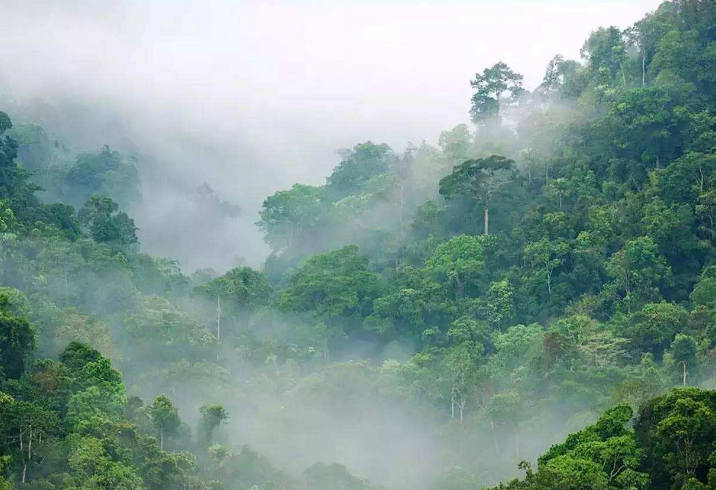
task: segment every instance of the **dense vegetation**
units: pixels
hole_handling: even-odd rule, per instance
[[[665,3],[624,32],[612,26],[590,33],[579,61],[554,57],[538,89],[526,91],[520,75],[501,62],[475,75],[469,113],[474,127],[463,124],[440,134],[438,148],[424,142],[398,153],[385,144],[363,143],[341,153],[341,161],[321,187],[297,184],[265,199],[258,224],[272,252],[262,271],[240,266],[222,274],[203,268],[188,276],[176,261],[141,254],[134,222],[124,209],[141,199],[141,166],[135,157],[108,148],[75,154],[36,125],[14,125],[5,113],[0,118],[0,489],[357,489],[387,488],[474,489],[514,477],[518,463],[527,476],[499,487],[521,489],[716,489],[716,392],[716,324],[716,3],[712,0],[679,0]],[[196,195],[228,215],[240,212],[201,184]]]

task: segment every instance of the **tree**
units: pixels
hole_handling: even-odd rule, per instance
[[[165,436],[172,436],[176,434],[181,424],[178,414],[178,410],[173,405],[170,399],[165,395],[158,395],[149,408],[149,413],[155,429],[159,434],[160,449],[164,450],[164,442]]]
[[[572,489],[589,488],[594,489],[621,488],[625,489],[636,488],[644,488],[647,481],[647,475],[640,472],[641,466],[642,452],[637,443],[634,432],[626,426],[633,416],[633,410],[627,405],[619,405],[606,411],[596,423],[574,434],[570,434],[564,442],[553,446],[539,458],[539,472],[535,477],[539,484],[538,488],[557,488]]]
[[[570,183],[566,179],[562,178],[558,178],[551,181],[548,186],[548,194],[554,197],[557,201],[560,212],[563,208],[564,199],[570,195],[574,191],[570,187]]]
[[[629,339],[635,356],[639,356],[646,352],[652,353],[656,358],[660,360],[664,351],[672,342],[677,334],[685,330],[688,324],[688,312],[682,307],[675,304],[663,302],[645,304],[640,310],[633,313],[627,318],[626,324],[618,327],[617,332],[624,337]]]
[[[671,277],[671,269],[659,252],[657,245],[651,237],[645,236],[628,241],[621,250],[611,256],[607,264],[607,272],[614,278],[617,290],[623,293],[623,300],[630,313],[633,307],[641,305],[647,300],[657,298],[659,293],[659,289],[667,284]]]
[[[665,200],[670,203],[692,203],[700,196],[709,190],[711,177],[716,171],[716,155],[707,155],[702,153],[690,152],[675,161],[665,169],[659,177],[658,184],[659,189]]]
[[[328,193],[335,198],[339,199],[359,190],[373,178],[379,175],[388,173],[395,157],[391,148],[385,143],[377,145],[369,141],[357,145],[352,149],[343,152],[343,159],[328,178],[326,188]]]
[[[514,178],[514,161],[497,155],[486,158],[469,160],[455,167],[450,175],[441,180],[439,186],[439,193],[447,199],[463,196],[481,203],[484,208],[484,234],[489,236],[489,214],[491,202]]]
[[[197,288],[197,290],[216,302],[217,308],[216,316],[217,330],[217,338],[221,339],[221,321],[225,310],[229,317],[240,318],[244,320],[254,311],[261,307],[269,304],[273,291],[265,275],[248,267],[239,267],[230,270],[225,274]]]
[[[637,48],[640,56],[641,86],[645,87],[647,83],[647,67],[650,65],[657,50],[659,41],[671,27],[670,23],[665,20],[663,13],[658,12],[648,14],[642,19],[626,30],[625,34],[628,44]]]
[[[133,221],[126,213],[119,211],[119,206],[111,198],[92,196],[78,214],[80,222],[94,240],[99,243],[115,244],[125,247],[139,243],[136,234],[137,229]]]
[[[228,418],[228,413],[221,405],[213,404],[201,406],[200,411],[202,417],[200,423],[201,435],[205,446],[207,447],[211,445],[215,429],[225,422]]]
[[[671,355],[679,367],[681,372],[682,382],[683,387],[687,385],[687,379],[688,369],[691,368],[693,372],[696,368],[697,358],[697,344],[693,337],[681,333],[677,333],[671,345]]]
[[[460,235],[438,246],[433,254],[426,263],[427,270],[436,276],[441,283],[450,285],[457,300],[461,299],[467,287],[475,287],[483,272],[484,260],[484,252],[482,243],[479,237],[468,235]]]
[[[47,440],[50,436],[59,432],[59,420],[57,414],[39,404],[17,400],[4,409],[0,409],[0,415],[6,417],[11,427],[10,434],[16,442],[22,466],[21,479],[22,483],[26,483],[28,466],[33,462],[33,445],[35,445],[35,452],[43,439]]]
[[[76,163],[67,170],[63,190],[66,195],[67,202],[79,207],[93,196],[108,196],[125,207],[141,198],[140,190],[140,178],[136,163],[133,159],[127,158],[120,153],[111,149],[106,145],[97,152],[83,153],[77,156]]]
[[[30,182],[30,173],[16,163],[18,143],[6,133],[12,128],[12,123],[8,115],[0,111],[0,200],[5,200],[21,221],[33,215],[33,210],[39,206],[39,202],[34,193],[41,188]]]
[[[659,490],[678,488],[689,479],[695,477],[704,479],[709,469],[709,459],[713,451],[713,445],[716,438],[716,394],[712,391],[699,390],[695,388],[680,388],[652,400],[641,407],[639,416],[635,424],[636,435],[647,456],[644,467],[649,473],[652,488]]]
[[[501,105],[501,96],[508,91],[514,98],[522,94],[523,90],[522,86],[523,76],[514,72],[504,62],[499,62],[489,68],[484,69],[482,74],[476,74],[475,79],[470,82],[471,86],[475,91],[472,97],[471,118],[476,125],[484,125],[490,120],[499,120]]]
[[[451,168],[457,163],[468,159],[472,144],[472,135],[466,124],[460,124],[452,129],[441,132],[439,139],[439,145]]]
[[[358,320],[370,315],[374,301],[380,294],[382,286],[378,277],[369,267],[368,259],[360,255],[356,246],[348,246],[335,251],[313,256],[290,277],[288,286],[277,295],[276,305],[284,312],[309,313],[326,322],[330,328],[340,330],[342,325],[350,327],[353,323],[349,320]]]
[[[290,190],[277,192],[265,200],[259,213],[261,220],[256,223],[264,233],[264,239],[275,253],[294,245],[319,225],[321,220],[323,201],[325,197],[325,188],[296,184]]]
[[[584,89],[583,77],[581,75],[582,67],[577,61],[565,59],[562,55],[556,55],[548,64],[544,78],[540,88],[547,97],[554,98],[573,98],[579,96]]]
[[[17,316],[13,312],[13,304],[9,294],[12,290],[0,292],[0,376],[4,375],[9,378],[18,378],[24,370],[27,361],[36,344],[36,333],[26,317]]]
[[[497,328],[501,328],[510,322],[515,314],[514,293],[514,289],[510,283],[506,280],[491,283],[487,291],[485,309],[485,316],[488,321]]]
[[[626,45],[623,38],[622,33],[618,28],[612,26],[608,28],[600,28],[592,32],[588,39],[584,44],[581,50],[582,58],[588,62],[588,69],[590,73],[590,78],[598,83],[605,83],[609,84],[616,79],[617,75],[621,74],[623,85],[626,85],[626,74],[624,65],[627,59],[626,52]]]
[[[568,243],[563,240],[556,240],[552,241],[547,238],[543,238],[540,240],[526,245],[524,249],[524,254],[526,259],[533,267],[537,267],[544,279],[546,283],[548,294],[552,296],[552,279],[554,271],[562,265],[565,261],[570,249]]]

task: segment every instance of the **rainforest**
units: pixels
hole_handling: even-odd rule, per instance
[[[475,77],[459,81],[471,90],[461,109],[466,121],[432,136],[438,139],[396,148],[374,138],[337,152],[333,170],[319,180],[301,180],[257,199],[255,213],[204,175],[198,157],[187,180],[159,213],[156,197],[177,184],[170,154],[121,142],[121,124],[102,126],[103,144],[88,146],[84,137],[98,128],[68,124],[67,100],[0,98],[0,490],[716,490],[716,0],[675,0],[662,3],[630,25],[585,31],[579,59],[554,55],[537,85],[528,86],[519,66],[501,61],[496,41],[493,63],[470,67]],[[250,233],[260,234],[264,253],[245,257]],[[220,234],[241,219],[254,231]],[[218,159],[209,146],[196,145],[193,155]],[[147,131],[146,139],[160,139],[164,133]],[[187,131],[176,145],[194,141]],[[228,250],[229,262],[213,259]],[[4,44],[0,60],[14,47]]]

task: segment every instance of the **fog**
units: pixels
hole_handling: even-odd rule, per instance
[[[351,2],[300,1],[154,0],[94,1],[86,0],[3,0],[0,4],[0,98],[10,114],[40,122],[59,139],[80,149],[95,149],[106,143],[118,149],[150,156],[153,164],[139,162],[144,184],[144,202],[130,210],[138,223],[144,251],[176,257],[190,270],[204,265],[226,270],[240,258],[258,266],[268,252],[254,224],[264,197],[297,181],[320,184],[338,160],[335,150],[368,140],[388,143],[398,151],[408,142],[435,141],[440,131],[466,121],[471,79],[475,72],[501,59],[524,75],[527,89],[539,84],[547,61],[557,52],[576,58],[586,33],[603,24],[628,25],[659,4],[656,0],[535,2],[521,0],[499,2],[451,0],[436,2],[398,0]],[[209,220],[185,197],[204,181],[210,184],[220,196],[244,208],[240,220]]]
[[[548,61],[557,53],[576,60],[587,33],[603,25],[629,26],[660,3],[656,0],[550,1],[422,1],[392,0],[336,1],[122,0],[0,0],[0,111],[7,111],[18,124],[39,123],[74,154],[107,145],[137,159],[143,195],[126,209],[138,226],[142,252],[179,259],[187,273],[206,266],[222,271],[240,263],[260,268],[270,251],[255,223],[264,198],[297,182],[321,185],[341,158],[338,151],[368,140],[391,145],[390,162],[400,162],[409,143],[436,145],[441,132],[469,121],[470,78],[500,60],[524,76],[527,90],[540,85]],[[213,326],[222,319],[218,295],[188,290],[167,295],[178,306],[135,294],[127,270],[96,273],[79,267],[74,284],[59,267],[42,291],[59,304],[80,303],[103,322],[104,340],[82,330],[82,340],[101,345],[125,376],[128,392],[150,400],[160,393],[169,393],[189,427],[199,424],[199,406],[219,402],[231,413],[223,435],[236,449],[245,443],[282,469],[297,475],[317,461],[342,463],[356,474],[395,489],[428,488],[436,474],[449,468],[466,468],[487,485],[514,476],[519,459],[534,460],[545,448],[596,417],[596,411],[565,408],[557,397],[536,407],[532,425],[496,428],[481,406],[467,407],[467,427],[455,413],[455,397],[441,405],[397,376],[418,350],[412,337],[386,345],[351,337],[352,346],[329,356],[319,353],[319,324],[265,308],[249,322],[225,313],[222,340]],[[316,231],[296,248],[305,255],[365,240],[378,250],[381,226],[403,234],[403,205],[411,211],[436,195],[438,180],[454,163],[451,151],[415,147],[411,175],[402,177],[400,193],[393,188],[378,202],[355,216],[346,211],[332,227]],[[505,122],[511,129],[539,104],[539,97],[506,114]],[[555,138],[547,130],[530,135],[523,148],[547,149]],[[573,104],[555,102],[549,116],[554,123],[574,118]],[[516,139],[514,132],[493,127],[494,134],[479,133],[497,145]],[[160,337],[165,321],[188,339],[184,344]],[[358,204],[350,200],[335,206],[336,214]],[[469,141],[476,141],[474,127],[462,127]],[[296,351],[280,359],[282,348]],[[558,124],[538,123],[551,130]]]

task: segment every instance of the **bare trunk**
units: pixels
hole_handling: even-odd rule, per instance
[[[646,81],[646,63],[645,59],[646,57],[644,52],[642,55],[642,87],[645,87]]]
[[[466,400],[463,396],[460,400],[459,405],[459,412],[460,426],[463,426],[464,416],[464,409],[466,404]]]
[[[484,234],[485,236],[489,236],[489,202],[485,202],[484,215]]]
[[[220,295],[217,294],[217,339],[220,340],[221,330],[221,306]]]
[[[546,274],[547,282],[548,292],[550,296],[552,295],[551,284],[551,271],[548,269],[547,268]]]
[[[164,429],[161,429],[160,432],[160,450],[164,451]]]
[[[456,275],[455,279],[456,285],[456,299],[461,299],[464,293],[465,285]]]
[[[456,403],[455,398],[455,390],[453,386],[451,394],[451,418],[454,419],[455,417],[455,407]]]
[[[492,419],[489,419],[489,420],[493,435],[493,441],[496,453],[499,453],[500,451],[499,443],[496,437],[495,428],[494,423]]]
[[[26,460],[23,464],[22,477],[22,481],[23,485],[25,482],[26,484],[27,461],[26,463]]]
[[[404,229],[404,186],[401,182],[400,189],[400,233],[401,239],[404,239],[404,234],[405,236]]]
[[[687,382],[687,363],[685,360],[681,362],[683,370],[683,386],[686,386]]]

